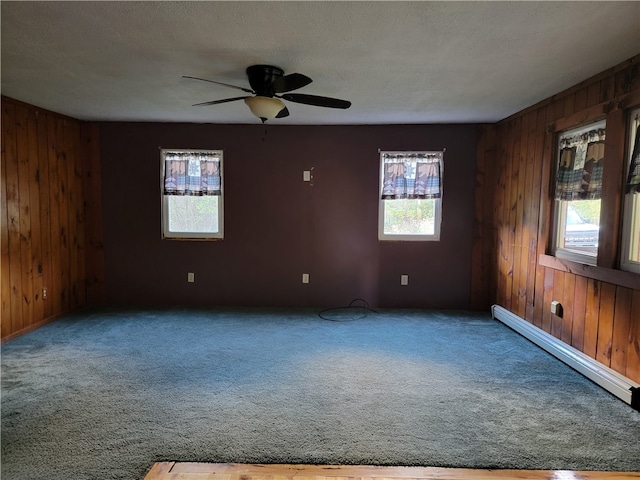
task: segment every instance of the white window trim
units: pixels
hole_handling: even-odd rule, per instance
[[[590,255],[567,248],[558,247],[559,226],[560,222],[566,214],[566,208],[561,207],[561,200],[554,200],[554,223],[552,227],[553,240],[552,245],[553,255],[557,258],[595,266],[597,265],[597,255]],[[591,130],[606,128],[606,119],[594,122],[582,126],[561,132],[559,132],[555,155],[556,161],[555,165],[557,170],[560,161],[559,154],[559,150],[558,146],[562,137],[568,136],[572,136],[587,132]]]
[[[439,241],[440,237],[442,216],[442,202],[444,194],[443,182],[444,176],[444,151],[384,151],[380,153],[379,176],[379,182],[378,201],[379,205],[378,226],[378,241]],[[421,154],[432,154],[437,153],[441,154],[440,164],[441,194],[440,198],[434,199],[434,233],[429,235],[422,235],[388,234],[384,233],[384,202],[382,196],[384,173],[384,166],[383,155],[386,154],[398,155],[403,154],[412,154],[410,153]]]
[[[631,272],[640,273],[640,262],[633,261],[629,258],[630,240],[632,230],[631,226],[633,217],[633,195],[640,195],[638,194],[625,194],[624,210],[625,214],[624,214],[622,234],[623,235],[622,242],[622,251],[620,269]],[[635,212],[636,217],[640,217],[640,212]]]
[[[161,220],[162,224],[162,238],[169,240],[219,240],[224,238],[224,159],[222,150],[183,149],[168,149],[161,149],[160,162],[161,160],[160,179],[160,187],[162,216]],[[168,196],[164,194],[165,158],[165,152],[219,153],[220,158],[221,193],[218,197],[218,232],[213,233],[209,232],[172,232],[168,230],[169,220]]]
[[[632,232],[632,221],[637,221],[640,216],[640,211],[634,212],[633,206],[634,195],[640,195],[636,193],[630,193],[624,195],[622,231],[621,254],[620,269],[631,272],[640,273],[640,262],[632,261],[629,256],[631,232]],[[630,112],[628,124],[630,128],[628,128],[628,148],[626,156],[627,161],[624,163],[625,167],[625,184],[633,150],[635,137],[635,129],[640,128],[640,123],[633,126],[633,122],[637,122],[640,117],[640,107]],[[636,218],[634,220],[634,213]]]

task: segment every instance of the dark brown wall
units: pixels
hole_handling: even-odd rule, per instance
[[[621,223],[623,193],[626,116],[630,108],[640,105],[640,55],[492,126],[483,127],[478,144],[479,190],[476,197],[483,205],[476,205],[476,213],[484,218],[476,227],[474,241],[474,301],[480,304],[497,303],[537,326],[635,381],[640,381],[640,275],[616,270]],[[607,119],[602,215],[598,268],[555,259],[549,255],[549,234],[551,226],[551,180],[554,169],[554,140],[556,132],[603,118]],[[563,303],[564,313],[562,318],[550,313],[550,303],[555,300]]]
[[[110,304],[276,306],[344,306],[357,297],[367,300],[372,306],[399,307],[467,308],[470,304],[471,264],[476,144],[476,127],[467,125],[425,126],[296,126],[101,123],[100,127],[102,166],[107,299]],[[379,150],[439,150],[445,148],[443,216],[441,242],[379,242],[377,238]],[[224,149],[225,238],[221,241],[204,242],[161,240],[160,148]],[[313,169],[313,186],[302,181],[302,171]],[[410,286],[400,286],[400,274],[410,275]],[[301,284],[301,273],[310,273],[310,285]],[[195,283],[187,283],[187,272],[195,272]]]
[[[90,304],[100,304],[103,300],[102,220],[100,200],[100,172],[97,125],[86,123],[7,98],[2,96],[2,173],[0,218],[1,222],[2,271],[1,284],[1,335],[3,341],[31,330],[65,313]],[[47,298],[43,297],[43,289],[47,289]]]

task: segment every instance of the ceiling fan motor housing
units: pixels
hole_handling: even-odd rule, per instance
[[[271,86],[272,82],[278,78],[282,77],[284,75],[284,71],[278,67],[267,65],[252,65],[245,70],[251,87],[256,93],[259,96],[273,97],[276,92],[275,92]]]

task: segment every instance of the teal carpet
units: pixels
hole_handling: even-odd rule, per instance
[[[360,318],[346,316],[327,321],[309,309],[247,309],[177,310],[99,310],[70,315],[2,346],[2,478],[9,480],[60,479],[141,479],[155,461],[408,465],[484,468],[600,470],[640,471],[640,414],[486,314],[447,312],[385,310]]]

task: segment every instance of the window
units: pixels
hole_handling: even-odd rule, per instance
[[[379,226],[378,239],[383,240],[422,241],[432,241],[439,240],[441,219],[443,158],[443,152],[380,152],[380,181]]]
[[[631,113],[628,124],[629,142],[627,159],[628,173],[626,180],[623,225],[621,264],[621,269],[640,273],[640,107]]]
[[[200,239],[222,239],[223,235],[222,151],[196,150],[169,150],[161,149],[162,209],[163,238]]]
[[[601,209],[602,177],[604,158],[605,120],[584,127],[563,132],[558,140],[558,164],[555,189],[555,205],[553,247],[556,257],[594,265],[597,264],[599,230]]]

